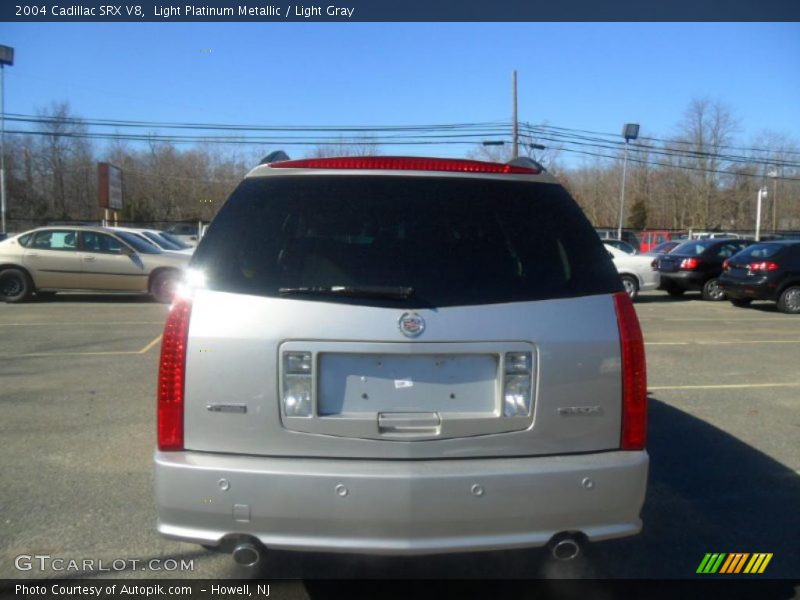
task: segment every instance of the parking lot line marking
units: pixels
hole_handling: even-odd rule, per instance
[[[2,355],[3,358],[17,358],[40,357],[63,356],[86,356],[109,355],[131,355],[140,354],[140,351],[88,351],[84,352],[60,352],[38,353],[12,354]]]
[[[768,317],[763,318],[753,317],[741,317],[731,316],[726,318],[722,317],[690,318],[664,318],[646,317],[640,320],[646,320],[673,322],[687,322],[704,321],[719,322],[728,321],[735,322],[746,321],[769,322],[800,323],[800,321],[794,321],[791,319]]]
[[[676,342],[645,342],[645,346],[650,346],[703,345],[730,345],[739,344],[743,345],[748,344],[796,344],[800,345],[800,340],[796,339],[791,339],[789,340],[747,340],[717,341],[698,341]]]
[[[800,345],[800,340],[794,339],[790,340],[744,340],[722,341],[697,341],[697,345],[715,345],[738,344],[796,344]]]
[[[690,390],[732,389],[766,388],[787,387],[800,387],[800,381],[793,383],[773,383],[751,384],[726,384],[704,385],[667,386],[649,386],[648,391]]]
[[[146,353],[161,341],[163,335],[159,335],[152,341],[139,351],[138,350],[138,354],[144,354]]]
[[[130,351],[94,351],[72,352],[52,352],[0,355],[1,358],[19,357],[17,358],[39,357],[64,356],[92,356],[115,355],[138,355],[145,354],[161,341],[163,335],[159,335],[140,350]]]
[[[0,327],[15,327],[38,326],[88,326],[92,325],[99,326],[107,326],[110,324],[106,322],[88,322],[73,321],[69,322],[42,322],[26,323],[22,322],[12,323],[0,323]],[[112,323],[115,325],[147,325],[154,324],[163,325],[164,321],[116,321]]]

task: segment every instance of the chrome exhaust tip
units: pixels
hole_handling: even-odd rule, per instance
[[[232,550],[232,558],[240,566],[251,568],[256,566],[260,562],[262,554],[261,550],[255,545],[251,543],[241,543]]]
[[[582,550],[580,541],[576,537],[570,536],[564,536],[557,540],[554,539],[551,545],[551,553],[554,559],[561,561],[570,561],[576,558],[580,555]]]

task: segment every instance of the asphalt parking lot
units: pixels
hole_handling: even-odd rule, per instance
[[[757,303],[748,309],[701,301],[693,294],[677,300],[656,292],[643,295],[636,306],[644,329],[649,368],[651,473],[641,536],[593,545],[581,561],[555,564],[540,550],[409,558],[273,553],[263,568],[253,572],[236,567],[230,557],[161,538],[155,532],[151,463],[154,444],[154,396],[161,330],[167,307],[147,300],[123,296],[58,296],[52,301],[0,306],[0,438],[2,442],[0,507],[0,577],[62,577],[67,573],[15,570],[14,559],[21,554],[97,560],[169,558],[193,560],[193,570],[162,572],[127,570],[101,576],[152,577],[380,578],[385,577],[588,577],[655,578],[692,577],[705,552],[774,552],[767,573],[772,577],[800,577],[800,443],[800,318],[776,312],[774,305]],[[308,597],[302,582],[288,583],[283,597]]]

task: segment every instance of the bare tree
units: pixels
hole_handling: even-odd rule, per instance
[[[93,150],[89,141],[85,137],[87,128],[79,119],[72,115],[68,103],[62,102],[53,104],[47,109],[39,110],[37,115],[44,120],[39,126],[39,135],[36,146],[36,169],[41,177],[39,182],[48,201],[48,208],[52,217],[63,219],[67,219],[73,216],[81,219],[87,215],[92,198],[96,196],[93,187],[94,178],[92,158]]]
[[[692,217],[692,226],[699,226],[708,229],[720,227],[722,218],[719,193],[724,181],[724,172],[730,165],[724,158],[725,146],[730,145],[739,125],[730,108],[720,102],[705,98],[692,100],[687,108],[679,125],[679,134],[673,141],[673,150],[683,151],[686,157],[687,166],[695,170],[691,179],[695,194]]]
[[[320,144],[312,148],[307,155],[308,158],[318,158],[344,156],[369,156],[381,154],[381,147],[373,137],[366,136],[357,138],[341,138],[336,142],[325,144]]]

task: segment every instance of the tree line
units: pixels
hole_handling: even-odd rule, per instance
[[[17,231],[54,221],[96,221],[102,216],[97,201],[97,161],[109,162],[123,169],[124,208],[119,217],[121,222],[159,225],[179,221],[209,221],[242,177],[272,148],[243,150],[210,143],[181,147],[162,141],[134,144],[118,140],[99,146],[87,134],[88,128],[72,113],[67,103],[56,103],[38,113],[48,117],[30,134],[7,134],[5,152],[9,231]],[[741,126],[730,108],[720,102],[697,98],[689,104],[671,136],[663,139],[641,137],[629,146],[625,192],[625,226],[634,229],[659,229],[750,230],[754,227],[757,191],[766,185],[768,192],[762,214],[763,229],[800,230],[800,145],[788,136],[778,132],[762,132],[743,147],[737,137]],[[616,227],[618,221],[624,150],[618,144],[597,141],[578,146],[566,141],[546,144],[545,149],[526,142],[520,149],[543,164],[563,182],[596,226]],[[304,153],[308,157],[381,154],[379,143],[341,139],[341,143],[316,146]],[[510,144],[499,146],[478,146],[468,153],[471,158],[504,161],[510,159]],[[578,147],[590,150],[581,163],[564,159]]]

